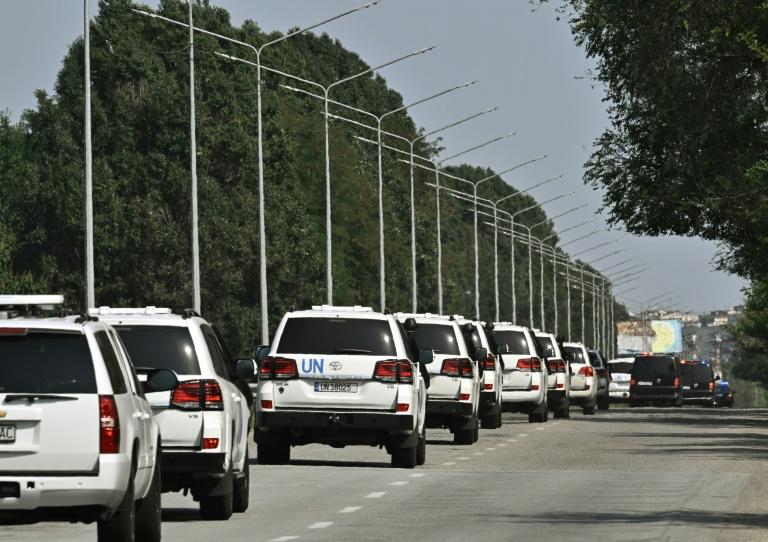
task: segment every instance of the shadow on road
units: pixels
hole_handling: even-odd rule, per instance
[[[622,512],[580,512],[576,513],[566,512],[527,515],[505,514],[500,517],[515,523],[569,524],[576,525],[617,524],[637,525],[659,523],[672,525],[705,527],[722,529],[727,528],[768,528],[768,517],[763,514],[751,513],[687,510],[676,511]],[[487,518],[491,520],[500,516],[487,514]]]
[[[316,466],[339,467],[383,468],[391,469],[392,467],[389,462],[371,462],[349,461],[338,461],[316,460],[291,460],[287,466]],[[283,465],[284,468],[287,465]]]
[[[198,508],[162,508],[162,521],[165,522],[180,522],[179,523],[195,521],[203,521]]]

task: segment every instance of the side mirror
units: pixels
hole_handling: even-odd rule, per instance
[[[474,361],[481,362],[486,360],[488,356],[488,351],[486,348],[480,347],[475,350],[474,357]]]
[[[407,318],[403,323],[403,327],[407,332],[411,332],[415,331],[418,326],[418,325],[415,319],[411,317],[412,318]]]
[[[266,358],[272,348],[268,345],[262,345],[256,347],[255,352],[255,360],[258,366],[262,361]]]
[[[427,349],[421,349],[418,353],[418,362],[421,364],[431,364],[434,360],[434,351]]]
[[[497,345],[497,353],[500,354],[508,354],[510,350],[509,345],[505,343],[502,343]]]
[[[176,388],[178,384],[178,379],[175,373],[168,369],[155,369],[148,372],[146,381],[143,382],[143,389],[145,393],[170,391]]]
[[[240,359],[236,361],[235,372],[237,380],[247,381],[251,380],[255,377],[257,370],[256,362],[252,359]]]
[[[461,326],[461,328],[463,332],[468,334],[472,333],[475,329],[474,324],[470,323],[466,323]]]

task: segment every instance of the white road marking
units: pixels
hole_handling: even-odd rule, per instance
[[[333,522],[329,522],[325,521],[327,522],[317,522],[306,528],[308,529],[323,529],[333,525]]]
[[[387,494],[385,493],[387,492],[373,492],[363,497],[366,498],[372,499],[376,498],[380,498]]]
[[[396,481],[391,483],[388,485],[395,486],[403,486],[408,484],[408,482],[406,481]]]
[[[545,429],[545,427],[537,427],[536,430],[540,430],[540,431]]]
[[[495,449],[494,447],[490,447],[485,449],[487,451],[494,451]]]
[[[295,540],[299,538],[299,536],[280,536],[282,537],[275,538],[270,540],[269,542],[287,542],[293,540]]]
[[[425,476],[425,474],[423,473],[415,473],[410,475],[411,478],[420,478]]]
[[[561,423],[559,422],[552,422],[552,425],[558,425]]]
[[[441,465],[446,466],[451,466],[457,464],[454,462],[445,462]]]
[[[339,511],[338,513],[342,514],[346,514],[353,513],[363,508],[360,506],[348,506]]]
[[[528,435],[524,433],[522,434],[518,434],[517,437],[527,437]]]
[[[466,457],[459,457],[456,459],[461,460],[467,460],[470,458]]]
[[[517,442],[517,439],[508,439],[508,442]]]
[[[479,456],[486,455],[482,452],[475,452],[474,455],[477,455]]]
[[[504,443],[501,443],[497,444],[497,447],[504,447],[507,445]]]

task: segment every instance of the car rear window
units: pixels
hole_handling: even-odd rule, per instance
[[[602,360],[599,355],[595,352],[588,352],[590,363],[593,367],[602,367]]]
[[[0,393],[96,393],[97,389],[91,354],[85,334],[39,333],[31,332],[24,336],[0,336]]]
[[[615,363],[609,363],[609,369],[612,374],[630,374],[633,366],[633,362],[617,362]]]
[[[710,365],[700,363],[694,364],[686,363],[681,365],[681,377],[683,385],[688,385],[695,382],[707,384],[713,380],[713,373]]]
[[[546,336],[536,336],[543,349],[546,357],[553,357],[555,354],[553,343],[550,337]]]
[[[440,354],[453,355],[460,355],[460,350],[453,325],[433,324],[419,324],[415,332],[415,341],[419,349],[431,349]]]
[[[307,354],[354,354],[396,356],[396,346],[388,320],[356,318],[306,318],[298,317],[288,319],[281,335],[276,353]]]
[[[178,374],[196,375],[200,373],[199,364],[188,327],[140,325],[120,325],[115,327],[126,348],[134,366],[138,368],[160,368],[172,370]]]
[[[493,338],[496,345],[503,344],[507,344],[509,347],[509,354],[516,355],[530,355],[531,350],[524,332],[516,330],[493,330]]]
[[[631,372],[632,378],[638,380],[647,380],[662,376],[674,376],[675,372],[674,358],[665,356],[657,357],[651,356],[636,358]]]
[[[567,361],[575,363],[585,364],[589,364],[589,361],[585,359],[582,348],[575,346],[563,346],[563,354]]]

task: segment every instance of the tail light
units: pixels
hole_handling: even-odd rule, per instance
[[[203,438],[203,444],[202,448],[205,449],[214,449],[218,448],[219,444],[219,438]]]
[[[410,407],[411,406],[407,403],[397,403],[396,406],[396,412],[405,412],[409,411]]]
[[[119,419],[116,404],[113,396],[101,395],[99,399],[100,427],[100,453],[105,454],[114,454],[119,452],[120,438],[120,434]]]
[[[562,383],[556,383],[556,389],[564,389],[564,384]]]
[[[216,380],[191,380],[180,382],[173,391],[171,396],[170,405],[183,410],[223,410],[223,397],[220,385]]]
[[[273,401],[271,400],[263,400],[263,398],[260,402],[261,406],[261,408],[266,409],[272,409],[273,407]]]
[[[384,360],[377,362],[374,371],[373,378],[385,382],[413,383],[413,364],[408,360]]]
[[[578,375],[581,376],[590,377],[594,376],[594,368],[588,365],[579,369]]]
[[[538,391],[540,387],[538,384],[532,384],[530,387],[531,391]]]
[[[466,378],[473,378],[473,369],[471,360],[464,358],[450,358],[443,360],[441,368],[441,374],[445,376],[454,376],[452,377],[460,376]]]
[[[484,370],[495,370],[495,358],[493,354],[489,352],[486,358],[483,363],[483,366]]]
[[[549,360],[549,364],[551,372],[558,373],[566,373],[566,365],[564,361],[559,359]]]
[[[607,378],[607,371],[603,368],[599,368],[596,372],[598,377],[601,378]]]
[[[489,391],[493,390],[493,383],[484,383],[483,388],[485,391]]]
[[[710,381],[708,385],[708,390],[710,391],[714,391],[715,384],[714,381]]]
[[[630,386],[636,385],[637,383],[638,382],[634,379],[630,379]]]
[[[468,393],[464,394],[460,394],[459,396],[459,400],[462,401],[468,401],[470,398],[470,394]]]
[[[296,361],[294,359],[269,356],[263,360],[259,369],[259,380],[286,380],[298,378],[298,370]]]
[[[541,372],[541,360],[538,358],[522,358],[517,361],[517,369],[523,371],[537,372]]]
[[[673,387],[678,388],[676,387],[680,387],[680,379],[679,377],[675,377],[673,383]]]

